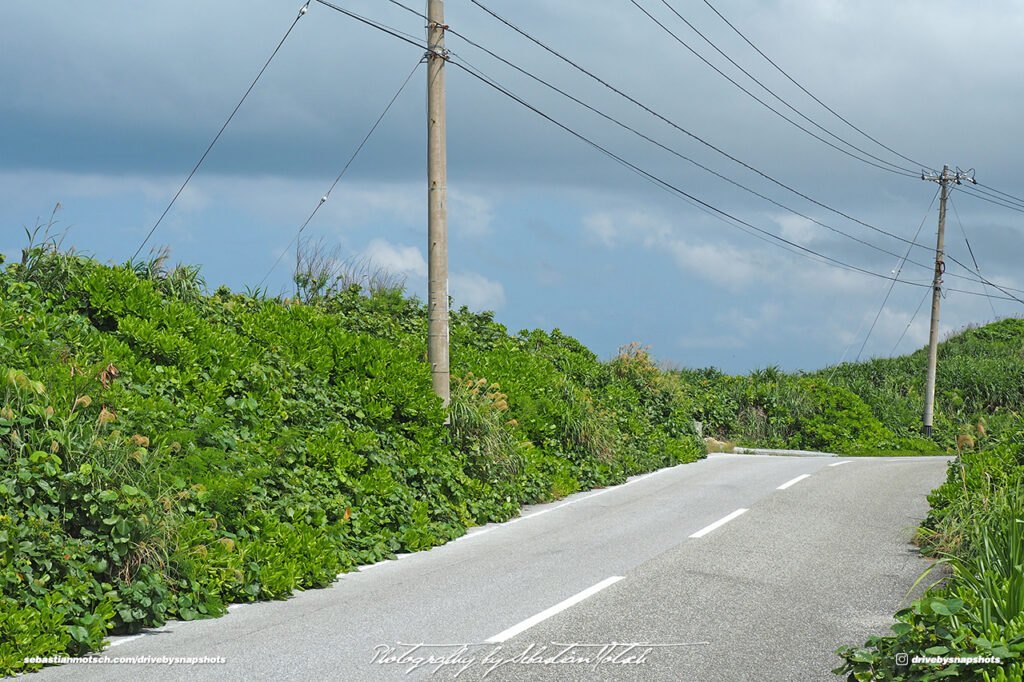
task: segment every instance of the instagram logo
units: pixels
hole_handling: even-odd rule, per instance
[[[905,666],[909,665],[909,657],[907,653],[898,653],[895,657],[895,661],[897,666]]]

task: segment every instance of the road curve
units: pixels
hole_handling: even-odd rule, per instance
[[[47,668],[33,677],[40,680],[235,680],[290,679],[367,680],[430,679],[566,680],[828,680],[839,661],[833,649],[886,631],[912,584],[928,564],[910,545],[913,529],[927,511],[926,494],[945,479],[946,458],[858,458],[715,455],[705,460],[638,477],[623,486],[577,494],[559,502],[527,508],[519,519],[475,529],[447,545],[345,574],[330,588],[302,593],[286,601],[233,607],[223,619],[179,623],[134,637],[118,638],[99,657],[142,660],[205,659],[213,662],[73,664]]]

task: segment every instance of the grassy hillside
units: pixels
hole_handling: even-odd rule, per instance
[[[990,432],[1001,432],[1010,426],[1013,411],[1024,405],[1024,319],[1006,319],[983,327],[964,330],[939,344],[933,438],[921,438],[927,349],[902,357],[844,364],[811,373],[786,373],[772,367],[741,376],[728,376],[713,368],[676,371],[692,403],[695,417],[704,423],[706,434],[747,446],[827,450],[847,454],[935,454],[953,451],[958,436],[981,418]]]
[[[663,370],[635,343],[605,363],[569,335],[538,330],[511,334],[488,313],[451,313],[452,405],[445,410],[432,392],[426,357],[426,308],[397,289],[362,290],[299,281],[302,300],[206,289],[197,267],[166,268],[162,260],[111,267],[47,246],[28,249],[23,260],[0,271],[0,673],[24,671],[23,657],[86,653],[100,647],[105,637],[179,619],[219,616],[231,602],[284,598],[298,589],[323,586],[355,566],[446,542],[473,525],[514,517],[523,504],[552,500],[582,489],[622,482],[627,476],[705,456],[692,420],[704,422],[705,432],[751,445],[811,448],[854,454],[963,451],[948,484],[934,494],[925,539],[930,548],[967,560],[982,554],[983,531],[1000,519],[1019,519],[1023,428],[1017,415],[1024,388],[1024,321],[1008,320],[958,335],[941,346],[935,439],[918,437],[924,372],[922,354],[838,367],[814,374],[787,374],[772,368],[737,377],[707,370]]]
[[[405,551],[421,550],[463,534],[468,526],[510,518],[523,504],[549,500],[589,487],[623,482],[627,476],[704,456],[679,385],[656,368],[645,352],[634,346],[606,364],[569,336],[539,331],[510,334],[489,315],[460,310],[452,315],[453,404],[449,415],[432,392],[425,356],[425,307],[392,289],[365,296],[356,287],[304,302],[231,293],[223,288],[205,296],[197,268],[165,269],[160,261],[113,268],[47,247],[35,249],[0,274],[0,672],[23,670],[22,657],[94,651],[107,634],[223,613],[229,602],[282,598],[295,590],[328,585],[339,572]]]
[[[936,439],[955,455],[946,483],[929,495],[930,510],[917,535],[923,551],[950,567],[951,577],[896,614],[891,635],[870,637],[863,646],[847,646],[839,650],[845,664],[837,670],[852,680],[928,680],[943,679],[1020,682],[1024,675],[1024,427],[1020,411],[1024,403],[1024,319],[1008,319],[979,328],[969,329],[950,338],[939,347],[936,407]],[[880,419],[896,433],[911,433],[923,391],[924,350],[907,357],[839,367],[836,379],[861,395]],[[980,657],[1001,663],[923,663],[907,666],[899,660],[901,654],[924,657]]]
[[[934,428],[936,442],[953,443],[964,426],[983,418],[988,421],[990,430],[1002,430],[1012,411],[1024,406],[1024,319],[1014,318],[959,332],[938,345]],[[870,408],[875,417],[899,436],[910,437],[921,428],[928,349],[924,348],[910,355],[888,359],[877,359],[864,363],[848,363],[816,373],[820,377],[834,375],[832,382],[857,394]]]

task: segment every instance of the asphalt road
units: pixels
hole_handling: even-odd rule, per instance
[[[286,601],[234,607],[221,619],[169,624],[157,631],[115,640],[100,658],[206,658],[225,662],[196,664],[77,664],[48,668],[33,676],[40,680],[355,680],[837,680],[829,671],[840,663],[833,650],[886,631],[911,586],[928,564],[908,542],[927,509],[926,494],[945,479],[946,458],[893,458],[863,459],[714,455],[703,461],[647,474],[619,487],[583,493],[552,504],[527,508],[518,520],[476,529],[454,543],[343,575],[333,587],[302,593]]]

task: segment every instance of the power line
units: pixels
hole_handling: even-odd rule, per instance
[[[389,0],[387,1],[418,17],[423,19],[425,21],[429,21],[428,17],[425,13],[421,13],[396,0]]]
[[[776,99],[817,128],[852,148],[881,163],[870,161],[836,145],[807,129],[760,98],[713,64],[635,0],[629,1],[677,42],[683,46],[710,68],[770,111],[811,137],[848,156],[869,165],[891,173],[916,178],[919,174],[910,169],[904,168],[873,155],[846,141],[826,129],[793,107],[738,64],[727,55],[679,13],[665,0],[661,0],[674,14],[738,69]]]
[[[837,140],[874,160],[910,174],[916,178],[917,174],[912,170],[887,161],[869,152],[834,133],[816,122],[797,109],[735,61],[689,21],[684,17],[666,0],[660,0],[663,4],[711,47],[745,75],[756,83],[774,98],[812,125]]]
[[[843,262],[758,227],[698,198],[673,184],[643,169],[538,109],[477,70],[459,61],[451,60],[451,64],[462,69],[482,82],[522,105],[556,126],[646,179],[676,194],[700,205],[717,214],[766,236],[841,267],[884,279],[895,279],[882,274]],[[919,283],[900,280],[901,282],[918,286],[928,286],[928,283]]]
[[[970,188],[973,191],[997,201],[1003,202],[1012,206],[1018,209],[1024,209],[1024,202],[1012,199],[1005,199],[990,191],[972,185]]]
[[[1007,296],[1003,297],[994,297],[1000,300],[1012,300],[1024,304],[1024,300],[1009,292],[1013,291],[1023,294],[1022,290],[1009,287],[1004,287],[994,283],[980,274],[978,274],[978,281],[998,290]],[[960,261],[946,253],[946,257],[969,272],[972,270]],[[946,291],[960,291],[960,293],[967,293],[960,290],[946,288]],[[975,292],[971,292],[975,295],[986,295]]]
[[[486,47],[476,42],[454,29],[448,28],[449,32],[515,70],[569,99],[588,110],[673,155],[688,162],[706,172],[784,210],[810,222],[882,253],[898,258],[906,258],[893,252],[802,213],[702,164],[671,147],[654,139],[633,127],[585,102],[566,91],[497,54]],[[908,260],[913,264],[928,270],[932,267],[914,260]],[[388,0],[397,4],[396,0]]]
[[[1004,300],[1013,300],[1024,304],[1024,300],[1009,292],[1024,293],[1024,290],[997,285],[977,272],[978,280],[984,284],[996,289],[1005,294],[1009,298],[995,297]],[[972,268],[970,268],[954,257],[947,254],[947,256],[950,260],[963,268],[970,273]],[[962,189],[969,187],[968,185],[957,185]],[[971,193],[967,192],[968,196]]]
[[[450,63],[516,102],[647,180],[681,198],[688,200],[728,220],[751,229],[776,241],[791,246],[810,256],[815,257],[841,268],[851,270],[886,280],[898,279],[838,260],[758,227],[702,200],[669,182],[649,172],[618,155],[535,107],[466,63],[463,58],[459,61],[448,59]],[[401,39],[407,42],[413,42],[391,30],[378,22],[362,17],[322,0],[316,0],[324,5]],[[898,280],[902,283],[920,287],[930,287],[929,283]],[[947,291],[975,295],[980,295],[976,292],[947,288]],[[902,241],[919,247],[923,245],[889,234]],[[470,0],[487,11],[494,14],[475,0]]]
[[[308,12],[309,0],[307,0],[290,26],[259,72],[201,157],[147,235],[140,244],[131,260],[135,260],[145,245],[161,223],[214,146],[239,109],[271,63],[298,22]]]
[[[526,32],[484,5],[478,0],[471,0],[472,3],[511,29],[556,57],[615,93],[652,115],[703,145],[711,149],[778,186],[822,208],[858,224],[902,242],[930,251],[931,247],[913,242],[847,214],[807,195],[732,155],[681,126],[624,92]]]
[[[868,139],[899,157],[919,167],[934,171],[932,168],[900,153],[867,133],[844,117],[812,93],[797,81],[750,40],[713,5],[707,0],[703,0],[708,7],[745,42],[787,79],[817,103],[844,123]]]
[[[890,352],[890,356],[895,352],[898,346],[902,341],[912,324],[928,296],[930,292],[926,289],[918,305],[906,326]]]
[[[422,57],[415,65],[362,140],[345,164],[326,193],[322,196],[316,206],[286,248],[279,255],[277,259],[256,287],[261,287],[285,255],[298,240],[302,233],[320,209],[328,200],[331,194],[351,165],[378,127],[392,106],[404,90],[423,61]]]
[[[1024,207],[1009,203],[1010,200],[1004,200],[989,193],[984,193],[977,190],[973,187],[969,188],[963,188],[965,194],[982,201],[1018,212],[1024,213]]]
[[[861,321],[856,332],[847,345],[839,361],[833,368],[827,380],[830,384],[839,366],[844,362],[846,357],[856,340],[859,336],[862,329],[867,320],[867,314]],[[886,303],[892,291],[895,284],[895,279],[890,284],[890,285],[880,308],[874,319],[866,337],[858,353],[856,360],[859,361],[860,357],[865,345],[873,330],[880,314]],[[931,201],[915,236],[915,239],[920,232],[934,204],[935,200],[939,193],[938,189]],[[898,275],[901,270],[901,265],[897,263],[897,268],[894,272]]]
[[[779,242],[786,244],[841,268],[851,270],[886,280],[896,279],[902,283],[920,287],[931,287],[931,283],[913,282],[892,277],[850,264],[831,257],[758,227],[700,199],[671,183],[645,170],[611,151],[530,104],[476,69],[466,64],[464,59],[449,61],[452,65],[459,68],[528,109],[647,180],[678,196],[697,204],[735,223],[742,225]],[[946,287],[946,292],[953,292],[976,296],[983,295],[976,292]],[[991,284],[1015,300],[1021,301],[997,285]],[[910,240],[902,240],[909,244],[918,245]]]
[[[950,196],[949,200],[952,207],[963,236],[975,270],[980,279],[981,276],[980,269],[967,236],[966,232],[954,202],[952,200],[952,196]],[[994,318],[998,317],[991,298],[987,298],[992,310]],[[987,289],[982,283],[983,291],[987,294]]]
[[[1011,194],[1006,193],[981,183],[976,183],[978,186],[983,187],[1004,197],[1020,202],[1024,202],[1024,199]]]
[[[864,349],[891,294],[895,285],[895,279],[891,283],[879,309],[857,354],[856,361],[859,361]],[[915,234],[914,239],[916,240],[925,223],[938,195],[940,190],[938,188]],[[907,253],[902,262],[898,264],[895,273],[898,277],[902,269],[903,263],[905,263],[910,251],[908,246]]]
[[[654,139],[633,127],[585,102],[559,87],[508,60],[449,26],[447,31],[497,60],[594,113],[656,146],[733,185],[759,198],[812,223],[880,252],[897,258],[928,270],[933,267],[908,258],[909,254],[902,256],[802,213],[708,167],[672,148]],[[970,277],[949,272],[950,277],[975,282],[981,281],[974,277]],[[419,14],[396,0],[389,1],[418,16]],[[889,235],[911,245],[918,245],[915,240],[908,240]]]
[[[417,38],[392,27],[360,15],[356,13],[331,3],[326,0],[315,0],[320,4],[325,6],[356,20],[424,50],[428,49],[425,42],[419,42]]]

